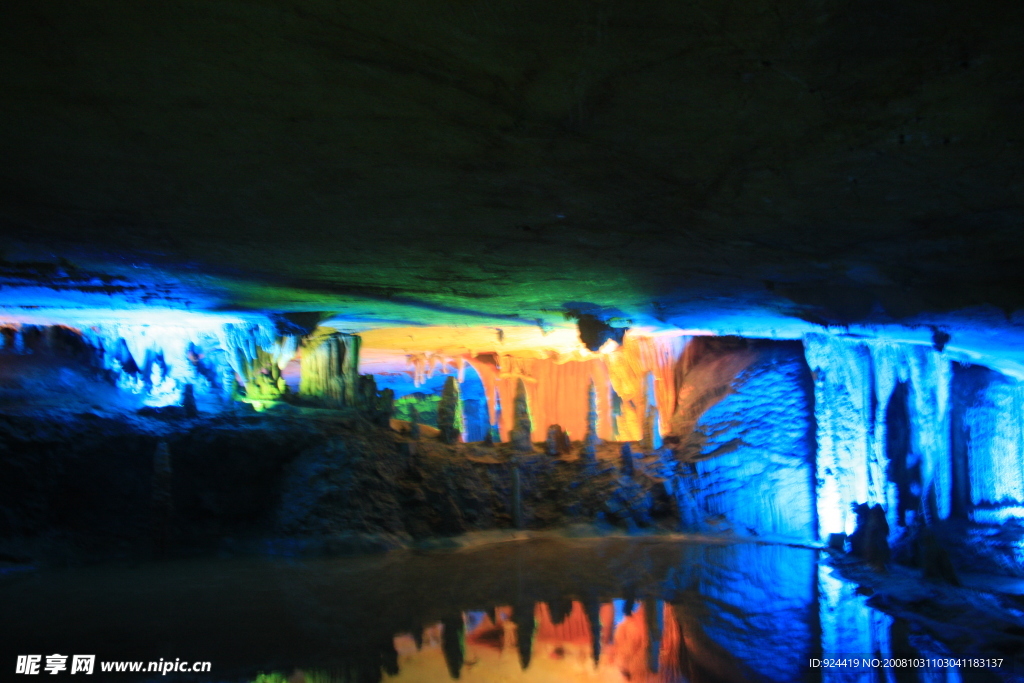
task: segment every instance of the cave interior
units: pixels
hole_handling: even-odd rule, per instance
[[[0,648],[20,674],[50,662],[24,653],[96,651],[101,659],[155,659],[179,680],[314,681],[550,680],[655,681],[1024,680],[1024,87],[1024,4],[989,1],[968,9],[949,0],[626,3],[615,0],[384,1],[356,7],[324,0],[189,0],[163,5],[112,0],[8,0],[0,15],[0,421],[0,610],[9,615]],[[210,678],[180,667],[187,658],[212,661]],[[829,658],[853,661],[845,679],[823,665]],[[258,625],[277,614],[276,639]]]

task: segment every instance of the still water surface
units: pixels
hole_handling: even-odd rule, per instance
[[[776,545],[691,543],[656,539],[528,540],[447,552],[400,552],[362,558],[197,560],[102,566],[0,576],[2,666],[13,672],[18,654],[95,654],[98,662],[94,676],[40,675],[37,680],[352,681],[404,681],[661,682],[837,680],[808,665],[824,653],[887,654],[891,619],[865,606],[862,599],[818,564],[818,551]],[[210,661],[209,675],[103,674],[102,661],[148,661]],[[864,680],[876,680],[876,673],[864,672]]]

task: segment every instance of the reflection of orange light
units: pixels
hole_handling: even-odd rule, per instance
[[[595,667],[592,656],[592,627],[582,603],[573,601],[570,611],[559,624],[553,624],[550,606],[539,602],[534,609],[536,628],[533,637],[534,656],[527,670],[520,670],[516,650],[516,628],[513,622],[513,610],[509,607],[496,607],[494,620],[485,616],[474,629],[466,634],[466,666],[460,678],[471,682],[492,680],[674,683],[682,681],[681,663],[682,632],[671,605],[656,600],[636,605],[631,614],[614,623],[615,609],[612,603],[601,604],[597,612],[601,633],[601,655]],[[414,639],[408,635],[397,636],[394,641],[400,664],[399,675],[386,680],[450,681],[440,649],[442,627],[438,624],[423,630],[423,650],[417,650]],[[657,671],[651,670],[652,655],[656,664]],[[648,615],[647,609],[658,610]]]

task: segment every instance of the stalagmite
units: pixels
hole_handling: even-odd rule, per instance
[[[655,378],[653,372],[647,372],[644,377],[645,412],[643,426],[643,435],[640,443],[642,451],[649,452],[661,446],[660,423],[654,386]]]
[[[441,438],[445,443],[452,444],[460,441],[463,425],[463,418],[461,400],[458,383],[455,377],[451,376],[446,378],[440,402],[438,406],[438,427],[441,433]]]
[[[389,426],[390,422],[394,415],[395,404],[394,391],[390,388],[384,388],[376,399],[376,420],[379,425],[385,427]]]
[[[854,509],[857,521],[856,529],[849,537],[852,554],[865,560],[877,569],[882,570],[890,558],[890,549],[888,543],[889,528],[885,512],[880,505],[857,504]]]
[[[647,657],[649,670],[653,673],[659,673],[661,644],[664,625],[663,605],[660,600],[648,599],[644,601],[644,614],[648,637]]]
[[[571,451],[571,445],[568,433],[562,429],[560,425],[555,424],[549,426],[546,443],[546,453],[552,457],[567,454]]]
[[[410,413],[411,417],[410,422],[410,430],[409,435],[412,440],[417,441],[420,439],[421,433],[419,421],[419,413],[414,405],[410,407]]]
[[[516,450],[523,452],[531,452],[533,448],[532,439],[532,427],[525,384],[520,377],[517,386],[514,407],[514,425],[510,433],[510,440]]]
[[[558,455],[559,451],[558,445],[558,441],[561,430],[561,428],[556,425],[550,425],[548,429],[547,438],[545,444],[545,450],[546,454],[553,457]]]
[[[356,399],[356,406],[369,411],[374,411],[377,406],[377,393],[376,380],[372,374],[358,376],[358,391]]]
[[[194,389],[194,385],[192,383],[185,385],[183,392],[182,404],[186,417],[193,418],[198,416],[198,412],[197,407]]]
[[[599,442],[597,434],[597,418],[598,420],[596,389],[594,383],[591,382],[588,395],[587,431],[584,440],[584,444],[582,454],[583,459],[588,462],[596,462],[596,448]]]
[[[633,454],[629,443],[626,443],[621,446],[620,452],[621,460],[621,473],[623,476],[632,477],[634,474],[634,469]]]

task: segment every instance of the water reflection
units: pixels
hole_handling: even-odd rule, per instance
[[[96,654],[99,660],[209,660],[213,666],[210,677],[179,680],[284,682],[477,681],[575,681],[684,682],[898,680],[886,672],[824,672],[808,665],[824,652],[900,653],[911,640],[888,618],[865,606],[863,598],[818,565],[818,551],[770,545],[684,543],[652,539],[526,541],[452,552],[404,553],[349,559],[297,560],[243,559],[97,567],[19,575],[0,579],[0,662],[13,662],[17,654]],[[117,674],[117,681],[152,680],[145,675]]]
[[[625,681],[659,683],[699,680],[689,668],[683,645],[683,632],[673,606],[660,600],[633,602],[620,599],[587,607],[580,600],[551,605],[541,601],[517,620],[514,607],[505,606],[486,611],[466,611],[461,621],[436,624],[427,628],[419,638],[407,633],[395,637],[394,643],[398,658],[399,674],[385,677],[386,681],[448,681],[454,679],[466,681],[519,680],[526,681]]]

